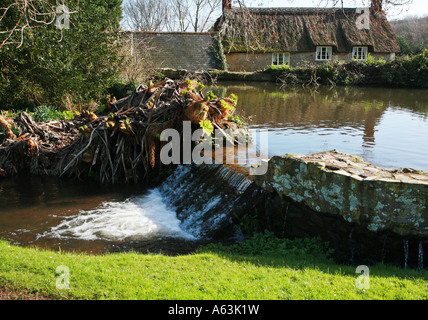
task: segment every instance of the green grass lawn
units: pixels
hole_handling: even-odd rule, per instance
[[[226,247],[219,245],[207,246],[193,254],[172,257],[158,254],[122,253],[99,255],[90,255],[79,253],[69,253],[14,246],[5,241],[0,241],[0,285],[16,289],[24,289],[54,298],[77,299],[159,299],[176,300],[189,299],[230,300],[253,299],[257,300],[300,299],[428,299],[428,271],[406,270],[397,267],[381,265],[370,266],[369,288],[364,290],[356,288],[357,275],[354,266],[339,265],[330,260],[323,244],[316,240],[280,240],[269,234],[260,234],[242,244]],[[69,271],[69,289],[57,289],[57,283],[62,286],[65,273],[56,273],[58,266],[66,266]]]

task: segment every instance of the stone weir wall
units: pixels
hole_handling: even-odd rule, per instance
[[[423,255],[423,250],[428,244],[428,173],[411,169],[386,170],[364,162],[362,158],[334,150],[310,155],[293,155],[275,156],[268,163],[267,174],[253,177],[256,184],[277,198],[270,201],[270,208],[265,208],[265,222],[269,227],[286,236],[318,236],[329,241],[338,251],[341,260],[352,262],[363,261],[377,261],[419,265],[420,268],[426,259]]]

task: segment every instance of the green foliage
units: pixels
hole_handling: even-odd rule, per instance
[[[283,65],[271,65],[266,69],[269,71],[286,71],[292,69],[289,65],[285,64],[281,64]]]
[[[232,93],[229,97],[235,106],[236,106],[238,101],[238,97],[236,95]]]
[[[224,100],[220,100],[221,105],[224,109],[231,110],[232,110],[232,107]]]
[[[106,104],[102,104],[98,106],[100,107],[97,108],[97,112],[102,113],[104,112],[106,108]]]
[[[211,50],[217,62],[217,66],[218,70],[222,70],[226,71],[228,68],[224,49],[222,43],[217,36],[214,41],[214,45],[212,46]]]
[[[230,115],[228,118],[228,120],[234,122],[239,125],[243,125],[245,124],[238,115]]]
[[[370,67],[374,67],[383,66],[388,62],[386,60],[382,58],[376,59],[374,56],[369,53],[365,61],[365,64]]]
[[[320,78],[322,80],[322,84],[329,84],[330,81],[336,82],[337,81],[339,77],[339,73],[338,69],[339,65],[338,62],[330,62],[322,64],[317,68],[316,76]]]
[[[254,233],[251,238],[243,242],[226,247],[225,247],[220,244],[207,245],[207,249],[217,252],[250,256],[255,256],[262,255],[272,257],[285,257],[289,255],[310,256],[328,257],[332,255],[334,251],[328,247],[328,243],[323,243],[319,238],[309,239],[296,239],[292,240],[288,239],[281,239],[277,237],[271,232],[267,231],[263,233]]]
[[[392,61],[387,61],[383,58],[377,59],[369,54],[368,58],[364,61],[352,60],[346,63],[329,62],[318,65],[310,65],[305,67],[291,68],[285,71],[278,73],[278,78],[288,85],[318,85],[322,84],[329,85],[347,85],[370,86],[406,87],[417,88],[428,88],[428,51],[426,50],[421,53],[412,57],[400,57]]]
[[[59,111],[57,110],[53,107],[42,105],[44,106],[39,106],[35,108],[34,112],[30,112],[30,114],[36,122],[47,122],[52,121],[67,120],[75,118],[73,112],[69,111]]]
[[[408,55],[413,53],[411,48],[410,47],[409,43],[407,41],[403,36],[399,36],[399,34],[396,38],[398,43],[400,47],[400,55]]]
[[[118,54],[119,46],[118,42],[121,12],[121,0],[70,0],[65,3],[71,11],[78,11],[70,16],[70,29],[58,30],[53,23],[26,30],[24,34],[24,41],[21,47],[17,48],[10,45],[2,47],[0,54],[1,65],[0,70],[0,105],[10,108],[32,108],[41,104],[61,106],[65,96],[71,97],[73,103],[88,103],[92,100],[98,100],[105,92],[117,75],[117,68],[120,58]]]
[[[132,82],[127,82],[120,80],[114,80],[112,84],[106,89],[106,93],[112,97],[114,97],[118,100],[128,96],[137,88],[137,84],[131,83]]]
[[[186,79],[187,87],[188,88],[182,91],[182,95],[184,96],[189,92],[198,92],[202,91],[205,87],[205,85],[197,80],[197,79],[192,80],[188,79]]]
[[[0,144],[4,142],[6,138],[6,133],[7,129],[6,127],[2,127],[1,129],[0,127]],[[10,128],[13,134],[16,134],[14,135],[19,136],[20,134],[20,129],[16,127],[14,123],[13,123]]]
[[[210,101],[216,99],[217,97],[211,90],[207,92],[205,99],[205,101]]]
[[[196,91],[200,92],[201,91],[205,88],[205,85],[199,82],[198,83],[196,89]]]
[[[246,214],[241,217],[240,217],[235,214],[235,220],[236,218],[235,227],[239,229],[240,229],[243,234],[247,236],[248,235],[252,236],[258,229],[259,227],[259,220],[256,214]]]
[[[213,124],[208,120],[203,120],[199,122],[200,127],[204,130],[202,131],[209,136],[211,136],[214,132]]]

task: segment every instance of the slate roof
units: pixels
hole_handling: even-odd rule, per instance
[[[151,54],[150,62],[157,68],[161,68],[184,69],[190,71],[217,69],[217,61],[213,52],[216,47],[215,33],[200,33],[166,32],[140,32],[133,32],[134,46],[142,45],[149,46]]]
[[[250,47],[252,51],[265,51],[314,52],[316,46],[325,45],[333,46],[337,52],[351,52],[353,46],[368,46],[371,52],[396,52],[400,51],[395,35],[385,15],[381,13],[370,14],[370,30],[357,29],[356,19],[359,15],[356,8],[248,8],[244,9],[233,8],[228,10],[217,20],[214,30],[218,32],[223,40],[223,46],[227,52],[246,52]]]

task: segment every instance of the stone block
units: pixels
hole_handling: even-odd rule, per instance
[[[348,222],[356,223],[372,231],[390,231],[405,236],[428,237],[428,174],[423,172],[416,173],[412,170],[390,170],[374,166],[359,159],[357,163],[354,156],[334,150],[310,155],[293,155],[275,156],[269,161],[267,173],[263,176],[254,176],[255,182],[267,190],[274,191],[308,207],[316,212],[340,215]]]

